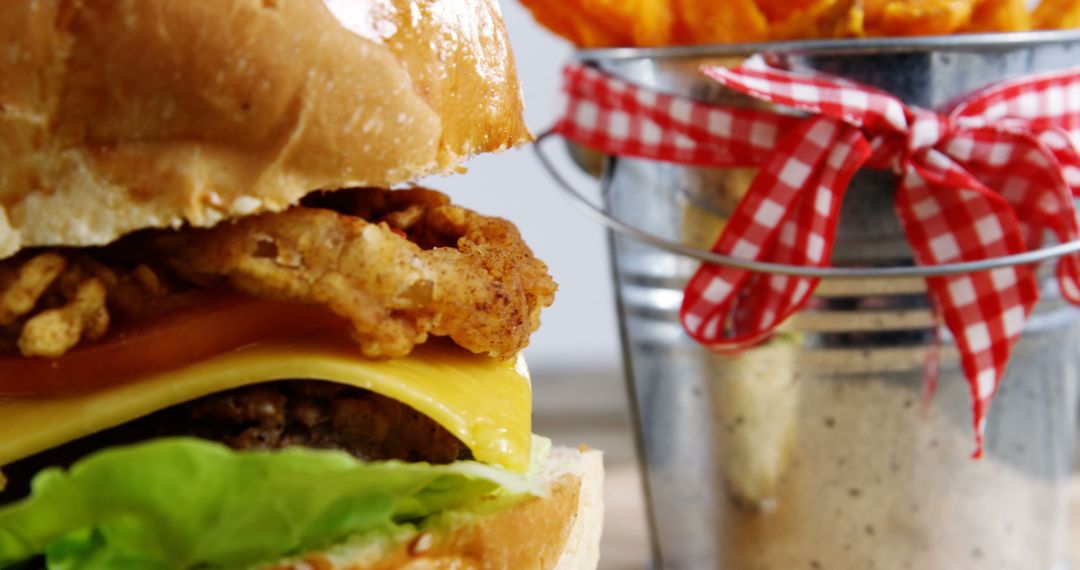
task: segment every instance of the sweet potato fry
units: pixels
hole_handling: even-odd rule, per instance
[[[576,31],[574,23],[574,14],[562,4],[550,3],[543,0],[520,0],[521,4],[532,14],[534,20],[551,32],[570,41],[576,45],[581,45],[580,38]]]
[[[723,2],[695,0],[674,0],[678,19],[676,39],[683,44],[729,43],[761,41],[768,38],[768,23],[766,17],[752,0],[727,0]]]
[[[675,16],[670,0],[635,0],[626,3],[637,5],[636,11],[637,17],[633,25],[633,37],[637,46],[657,47],[671,44],[673,39]]]
[[[639,7],[640,0],[563,0],[564,4],[575,5],[583,13],[587,14],[612,28],[630,29],[639,17],[636,11]],[[640,14],[641,18],[647,17],[647,14]]]
[[[1033,26],[1037,29],[1067,29],[1080,27],[1080,0],[1042,0],[1032,14]]]
[[[879,26],[884,17],[884,13],[886,6],[896,0],[862,0],[865,22],[869,25]]]
[[[602,18],[596,18],[581,8],[576,2],[540,0],[522,0],[522,4],[532,12],[534,18],[540,23],[554,33],[569,40],[579,47],[588,48],[623,46],[633,45],[630,29],[626,28],[621,31]]]
[[[792,16],[797,13],[811,10],[822,4],[831,4],[828,0],[824,1],[820,0],[756,0],[757,6],[770,22],[779,22],[791,20]]]
[[[975,0],[893,0],[884,2],[867,2],[866,23],[868,31],[874,35],[894,36],[938,35],[954,33],[970,24],[975,6]]]
[[[961,30],[965,32],[996,32],[1025,31],[1031,29],[1031,18],[1025,0],[981,0],[974,10],[971,23]]]
[[[960,33],[1021,31],[1033,29],[1080,28],[1080,0],[1043,0],[1034,11],[1029,10],[1030,0],[520,0],[532,11],[539,22],[581,47],[637,46],[644,47],[686,44],[728,43],[781,40],[933,35]]]
[[[578,11],[589,24],[590,29],[605,32],[610,36],[626,38],[635,46],[657,46],[670,44],[674,19],[669,0],[564,0],[564,4],[577,7]],[[624,40],[623,45],[628,45]]]
[[[848,38],[855,38],[864,36],[864,13],[862,3],[858,0],[827,0],[802,11],[794,12],[785,19],[770,28],[770,38],[774,40]]]

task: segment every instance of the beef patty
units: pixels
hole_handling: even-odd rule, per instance
[[[123,425],[74,441],[0,468],[8,481],[8,486],[0,495],[0,505],[16,500],[29,494],[29,482],[38,471],[51,466],[69,466],[80,458],[104,448],[170,436],[191,436],[219,442],[239,450],[261,449],[268,450],[295,447],[341,450],[363,460],[396,460],[442,464],[471,458],[471,452],[462,442],[433,420],[400,402],[366,390],[322,381],[293,380],[276,382],[234,389],[175,406]]]

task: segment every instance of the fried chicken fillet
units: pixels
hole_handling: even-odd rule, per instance
[[[348,321],[360,351],[372,358],[403,357],[431,335],[448,337],[467,350],[505,360],[518,355],[540,323],[540,310],[552,304],[556,287],[543,262],[535,258],[513,224],[453,205],[445,195],[422,187],[403,190],[356,189],[315,196],[283,213],[251,215],[213,228],[140,232],[109,246],[71,253],[60,250],[35,251],[33,256],[0,261],[0,324],[10,347],[14,343],[25,356],[58,357],[81,342],[100,339],[118,314],[121,323],[149,319],[184,305],[194,291],[220,289],[222,285],[261,298],[325,306]]]

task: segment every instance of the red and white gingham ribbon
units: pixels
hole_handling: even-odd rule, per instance
[[[709,167],[760,167],[759,173],[723,230],[712,251],[747,259],[816,267],[829,266],[842,199],[851,178],[860,167],[889,168],[899,175],[894,205],[919,265],[946,264],[1017,254],[1040,245],[1046,229],[1063,242],[1080,238],[1073,196],[1080,193],[1080,70],[1026,77],[984,90],[944,114],[907,106],[887,93],[831,76],[797,74],[771,67],[758,55],[737,68],[705,67],[702,72],[726,87],[767,102],[803,111],[805,118],[759,110],[716,106],[644,89],[584,65],[570,64],[564,71],[567,107],[555,130],[569,139],[606,153]],[[1033,268],[1025,266],[927,280],[931,298],[955,339],[974,398],[977,455],[981,455],[986,415],[1016,342],[1039,295]],[[681,314],[684,327],[694,339],[716,351],[737,351],[765,341],[783,321],[806,305],[820,280],[759,273],[704,264],[687,286]],[[1080,255],[1062,258],[1057,272],[1061,293],[1071,302],[1080,304]]]

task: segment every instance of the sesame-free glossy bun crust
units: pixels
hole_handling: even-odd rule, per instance
[[[522,120],[520,94],[509,45],[496,0],[220,0],[205,3],[174,0],[27,0],[0,5],[0,259],[29,246],[105,244],[130,231],[150,227],[209,226],[229,217],[284,209],[312,190],[350,186],[388,186],[455,169],[468,155],[503,149],[530,138]]]

